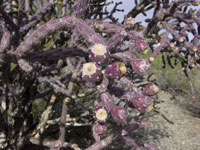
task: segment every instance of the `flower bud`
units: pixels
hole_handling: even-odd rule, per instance
[[[116,107],[113,107],[111,114],[112,112],[112,116],[116,122],[121,123],[122,123],[127,119],[128,115],[128,110],[123,107],[118,106],[114,106]]]

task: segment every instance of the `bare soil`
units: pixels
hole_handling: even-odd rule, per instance
[[[157,114],[149,114],[148,119],[152,122],[152,126],[146,127],[137,131],[141,137],[142,138],[147,142],[157,146],[162,150],[200,150],[200,106],[199,102],[193,102],[191,98],[190,100],[190,96],[184,95],[180,93],[176,93],[160,91],[158,95],[158,101],[160,101],[160,103],[156,105],[160,112],[166,116],[171,122],[172,120],[174,124],[169,123],[159,115]]]

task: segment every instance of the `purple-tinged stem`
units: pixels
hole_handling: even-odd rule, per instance
[[[90,0],[78,0],[78,3],[77,3],[75,11],[76,11],[76,17],[79,18],[84,18],[86,12],[89,6]]]
[[[25,0],[25,12],[29,13],[31,9],[30,8],[30,0]]]
[[[134,120],[135,119],[131,120],[129,124],[125,126],[122,130],[118,131],[115,133],[111,134],[102,140],[100,141],[94,142],[96,143],[92,145],[85,150],[100,150],[104,148],[110,144],[111,144],[113,140],[120,140],[121,136],[125,135],[125,134],[129,133],[134,130],[138,128],[140,124],[140,123],[136,121]]]
[[[161,49],[169,45],[170,42],[168,36],[168,32],[165,32],[162,37],[160,41],[161,42],[157,44],[156,47],[153,52],[149,58],[149,59],[151,62],[154,61],[155,57],[160,53]]]
[[[0,45],[0,53],[2,53],[7,49],[9,48],[11,40],[11,35],[9,31],[8,31],[4,32],[4,33],[1,40]]]
[[[180,42],[183,42],[184,41],[183,36],[177,33],[170,24],[164,21],[165,22],[162,22],[164,28],[173,35],[174,35],[175,39]]]
[[[105,42],[103,38],[97,33],[96,33],[94,29],[90,27],[87,23],[84,23],[86,22],[80,19],[77,19],[76,22],[76,27],[78,31],[85,39],[93,44],[96,44],[97,43],[105,45]]]
[[[24,55],[29,51],[35,46],[40,45],[43,40],[44,40],[47,35],[53,34],[56,30],[60,30],[66,27],[70,27],[74,26],[75,22],[76,19],[72,17],[61,17],[63,18],[51,20],[45,24],[39,27],[34,31],[28,37],[24,42],[22,42],[13,54],[17,57],[19,58],[23,56]]]
[[[19,32],[22,33],[26,32],[27,31],[32,27],[34,26],[41,20],[42,16],[52,9],[53,5],[52,3],[49,3],[41,9],[39,9],[37,13],[34,15],[28,20],[23,21],[21,25],[20,26]]]
[[[67,108],[66,103],[68,102],[68,98],[66,98],[65,100],[64,98],[62,109],[61,117],[60,124],[61,122],[60,127],[59,138],[58,140],[60,145],[61,146],[57,149],[60,150],[60,147],[61,149],[65,140],[65,128],[66,118]],[[78,72],[80,68],[82,61],[80,61],[74,70],[72,67],[72,73],[73,71],[72,78],[75,79],[76,79],[78,75]],[[68,95],[66,96],[70,96],[72,94],[74,85],[72,81],[70,81],[68,85]],[[70,62],[69,58],[68,57],[68,62]]]

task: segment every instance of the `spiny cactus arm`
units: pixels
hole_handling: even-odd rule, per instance
[[[121,142],[127,145],[128,146],[135,147],[133,148],[138,148],[142,146],[147,150],[160,150],[158,148],[150,144],[147,144],[142,141],[130,138],[131,137],[121,137],[120,142]]]
[[[0,43],[0,53],[2,53],[7,49],[9,48],[11,40],[11,35],[9,31],[5,31],[7,32],[4,32]]]
[[[93,125],[92,128],[93,138],[94,136],[95,141],[100,141],[100,137],[95,131],[95,125]]]
[[[61,17],[63,18],[51,20],[45,24],[39,27],[34,31],[28,37],[25,41],[21,43],[17,49],[13,53],[16,57],[20,58],[21,57],[26,53],[31,50],[34,46],[40,45],[43,40],[44,40],[46,36],[51,34],[55,32],[56,30],[60,30],[67,27],[73,27],[76,19],[72,17]]]
[[[86,21],[94,27],[94,28],[100,30],[98,31],[102,31],[108,33],[114,33],[122,29],[124,29],[122,28],[124,27],[119,24],[115,24],[107,22],[96,20],[88,20]]]
[[[3,19],[7,25],[8,24],[11,28],[11,30],[17,31],[18,30],[18,26],[14,23],[12,19],[7,13],[8,12],[5,12],[3,8],[2,9],[0,5],[0,12],[2,15]]]
[[[133,40],[141,39],[145,38],[143,36],[143,32],[132,30],[128,32],[128,37]]]
[[[29,13],[31,11],[30,4],[30,0],[25,0],[24,5],[25,9],[24,7],[25,12]]]
[[[193,18],[195,22],[199,25],[200,25],[200,20],[199,16],[195,15],[194,14]]]
[[[116,132],[111,134],[102,140],[100,141],[96,141],[95,144],[94,144],[86,149],[87,150],[100,150],[104,148],[110,144],[112,143],[112,141],[116,140],[120,140],[120,138],[124,135],[125,135],[138,128],[140,124],[140,123],[136,121],[133,118],[128,125],[124,126],[122,130]]]
[[[42,25],[38,28],[32,33],[28,37],[25,41],[21,43],[15,52],[12,53],[18,58],[22,57],[26,53],[32,49],[33,49],[34,46],[40,45],[40,43],[44,40],[46,36],[54,33],[55,31],[60,30],[67,27],[73,27],[76,25],[77,28],[80,33],[85,39],[94,44],[97,43],[101,43],[105,45],[104,39],[97,33],[84,21],[80,19],[77,19],[73,17],[68,17],[66,16],[59,19],[50,20],[50,21],[43,25]]]
[[[138,0],[134,1],[136,2],[136,6],[129,12],[128,12],[127,16],[130,16],[134,18],[144,10],[146,6],[147,7],[150,3],[151,4],[149,0],[141,0],[138,4]],[[154,5],[156,3],[154,1],[156,0],[153,0],[153,2],[151,1]]]
[[[103,79],[100,85],[97,86],[98,91],[101,93],[106,91],[109,84],[109,82],[108,78],[104,75],[103,74]]]
[[[69,47],[70,46],[71,47],[75,47],[76,46],[80,36],[80,34],[77,29],[77,28],[76,26],[73,30],[73,32],[71,36],[70,43]]]
[[[126,52],[119,52],[111,54],[111,57],[123,60],[123,61],[129,63],[127,62],[131,62],[134,58],[135,57],[134,54],[129,51],[124,51]]]
[[[120,83],[122,86],[123,87],[127,87],[131,90],[132,90],[136,93],[140,95],[143,95],[142,89],[141,91],[137,86],[132,83],[132,81],[125,77],[121,77],[123,78],[120,78]]]
[[[66,88],[54,83],[51,81],[49,81],[51,80],[46,77],[38,77],[38,81],[42,83],[48,83],[50,86],[51,87],[53,88],[55,92],[59,92],[63,94],[64,95],[68,95],[69,93],[68,89],[67,91]]]
[[[52,9],[53,5],[52,3],[47,3],[47,5],[43,7],[44,8],[38,10],[38,12],[29,19],[22,22],[19,29],[20,34],[21,34],[28,31],[30,28],[34,26],[41,20],[42,16],[46,14],[46,13]],[[25,11],[29,11],[30,7],[29,9],[30,3],[29,5],[29,0],[26,0],[25,5],[26,3],[25,7]]]
[[[66,57],[73,56],[78,56],[83,57],[87,56],[87,52],[86,54],[82,49],[70,47],[65,47],[67,48],[60,48],[50,49],[46,51],[40,51],[28,53],[24,58],[30,61],[41,60],[53,60]]]
[[[115,33],[108,41],[107,43],[108,47],[108,48],[110,51],[114,49],[119,45],[120,45],[126,35],[124,35],[120,33]]]
[[[100,141],[98,141],[94,144],[86,149],[87,150],[100,150],[107,146],[107,145],[112,144],[110,143],[114,140],[112,139],[115,139],[115,135],[114,134],[110,134],[109,136],[104,139]]]
[[[170,24],[164,21],[163,23],[162,21],[163,26],[167,31],[173,35],[174,35],[175,39],[180,42],[183,42],[184,41],[183,36],[177,33]]]
[[[170,42],[168,36],[168,32],[164,32],[166,33],[163,33],[163,35],[160,41],[161,42],[157,44],[156,47],[153,52],[149,58],[150,62],[154,61],[155,57],[160,53],[161,49],[170,45]]]
[[[53,105],[54,104],[56,99],[56,95],[53,94],[50,99],[50,102],[48,106],[44,112],[42,113],[39,123],[36,128],[32,133],[32,136],[35,138],[39,138],[40,136],[40,134],[42,134],[44,130],[45,126],[46,125],[51,113]]]
[[[65,142],[65,129],[66,123],[65,125],[66,121],[67,105],[66,105],[69,100],[68,99],[64,99],[62,109],[60,124],[59,131],[60,129],[59,134],[59,139],[58,139],[60,146],[58,149],[59,150],[63,147],[63,143]],[[70,66],[72,73],[73,71],[72,76],[72,81],[69,82],[68,87],[68,95],[66,96],[70,96],[73,91],[73,89],[74,85],[73,80],[76,79],[79,74],[78,72],[79,72],[81,65],[83,60],[80,60],[76,67],[77,68],[71,68]],[[70,63],[70,58],[67,58],[68,66]]]
[[[76,17],[79,18],[84,18],[86,12],[89,6],[90,0],[78,0],[78,2],[75,9],[76,13],[75,11],[76,15]]]
[[[96,33],[94,29],[89,26],[86,22],[80,19],[77,19],[76,24],[77,29],[80,33],[85,39],[93,44],[98,43],[105,45],[105,42],[103,38],[97,33]]]

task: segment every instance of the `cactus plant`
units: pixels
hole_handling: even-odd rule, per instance
[[[105,45],[101,44],[98,44],[100,43],[94,45],[90,48],[89,52],[89,56],[90,60],[95,62],[100,65],[106,65],[109,61],[110,57],[110,53]]]
[[[122,62],[115,62],[107,66],[106,70],[104,71],[105,75],[109,77],[109,78],[113,78],[114,79],[122,77],[125,73],[126,75],[127,69],[124,63]]]
[[[108,118],[108,114],[106,110],[103,108],[105,107],[99,106],[95,108],[93,116],[97,121],[101,122],[105,122]]]
[[[156,95],[159,91],[158,85],[157,87],[154,83],[151,83],[147,85],[143,88],[145,89],[143,90],[145,95],[151,96]]]
[[[82,71],[82,78],[87,81],[94,82],[99,81],[102,77],[101,69],[100,68],[96,63],[90,62],[88,63],[83,64]]]
[[[138,74],[142,76],[144,75],[149,68],[150,66],[150,64],[147,60],[143,59],[134,59],[133,61],[132,59],[131,65],[133,70]]]
[[[113,107],[111,114],[112,112],[112,116],[117,123],[124,123],[128,116],[128,110],[126,108],[118,106],[114,106],[116,107]]]
[[[143,113],[148,112],[152,110],[152,103],[153,105],[152,101],[153,102],[151,98],[148,96],[136,96],[134,97],[130,100],[129,105],[130,107],[135,108],[141,112]]]

